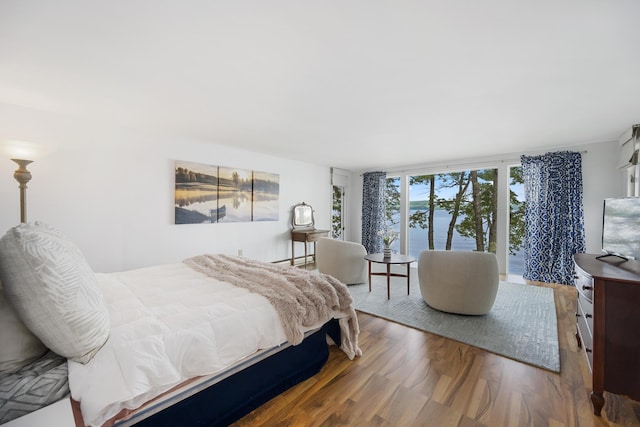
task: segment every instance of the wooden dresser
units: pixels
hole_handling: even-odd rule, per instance
[[[640,400],[640,261],[633,260],[625,261],[616,257],[597,259],[595,254],[575,254],[574,258],[575,270],[575,285],[578,291],[577,318],[577,334],[578,345],[584,349],[592,373],[593,389],[591,396],[595,415],[600,416],[605,402],[603,395],[604,391],[628,396],[635,400]]]

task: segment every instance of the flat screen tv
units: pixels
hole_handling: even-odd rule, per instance
[[[599,257],[616,256],[625,259],[640,259],[640,197],[628,197],[626,198],[610,198],[604,200],[602,242],[602,250],[606,254]]]

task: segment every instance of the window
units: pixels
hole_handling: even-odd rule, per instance
[[[494,192],[494,182],[498,172],[494,169],[487,169],[428,175],[409,176],[409,216],[408,220],[409,232],[409,254],[416,256],[424,249],[495,251],[495,223],[497,204]]]
[[[390,229],[399,233],[401,225],[400,208],[400,177],[389,177],[386,181],[385,217],[386,226]],[[396,240],[390,245],[392,252],[396,253],[400,252],[400,240]]]
[[[336,185],[332,185],[332,200],[331,223],[331,238],[344,240],[344,187]]]
[[[525,228],[524,218],[525,216],[525,207],[524,184],[521,166],[510,167],[510,196],[509,203],[510,207],[509,218],[509,251],[508,274],[522,275],[524,271],[524,252],[522,246],[524,238]]]
[[[393,251],[401,251],[417,258],[421,251],[429,249],[444,250],[463,250],[484,251],[496,253],[501,246],[498,256],[505,260],[510,274],[522,274],[524,264],[521,248],[524,235],[524,206],[522,176],[520,167],[503,167],[495,168],[473,169],[435,174],[391,176],[387,178],[386,213],[387,226],[396,231],[406,230],[403,241],[394,242]],[[510,210],[502,214],[502,226],[498,224],[498,204],[501,196],[503,206],[510,205]],[[504,241],[503,245],[498,245],[498,239]],[[407,189],[405,195],[402,189],[405,184]],[[501,187],[506,194],[500,196]],[[406,211],[405,218],[400,214]],[[406,209],[401,209],[406,202]]]
[[[346,220],[347,216],[346,193],[349,181],[348,172],[339,169],[331,168],[331,196],[330,217],[331,225],[330,236],[335,239],[345,240],[347,227]]]

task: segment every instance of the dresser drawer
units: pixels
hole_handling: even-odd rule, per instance
[[[327,236],[327,233],[325,232],[320,232],[318,233],[309,233],[307,236],[307,241],[309,242],[313,242],[317,241],[321,238]]]
[[[583,317],[589,330],[590,335],[593,336],[593,315],[594,311],[593,307],[593,303],[589,300],[582,294],[578,292],[578,313],[579,317]]]
[[[593,341],[591,333],[586,321],[584,315],[581,314],[577,319],[577,330],[579,334],[582,345],[583,350],[585,353],[587,358],[589,369],[593,372]]]
[[[578,268],[576,266],[575,275],[574,273],[575,286],[580,294],[587,298],[589,301],[593,301],[593,292],[594,282],[592,277],[583,272]]]
[[[329,233],[329,230],[325,230],[315,229],[311,230],[307,229],[303,230],[295,230],[295,229],[291,231],[292,240],[299,242],[313,242],[317,241],[322,237],[328,237]]]

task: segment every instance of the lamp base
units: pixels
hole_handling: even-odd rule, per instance
[[[26,195],[27,183],[31,180],[32,176],[30,172],[27,170],[27,166],[32,162],[31,160],[17,159],[10,159],[18,164],[19,168],[14,172],[14,178],[18,181],[20,190],[20,222],[22,223],[26,222]]]

